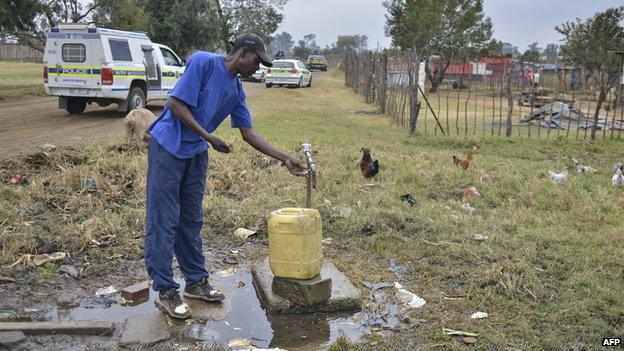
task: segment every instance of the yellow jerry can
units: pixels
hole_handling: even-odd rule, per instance
[[[316,209],[298,208],[283,208],[270,213],[268,221],[269,255],[270,269],[276,277],[299,279],[310,279],[319,274],[323,263],[322,246],[322,221],[319,213]]]

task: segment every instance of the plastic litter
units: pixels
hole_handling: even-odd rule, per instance
[[[464,197],[471,198],[471,197],[480,196],[480,194],[476,188],[474,187],[468,187],[464,189]]]
[[[231,348],[248,348],[252,346],[250,341],[246,339],[242,338],[237,338],[239,339],[233,339],[228,341],[227,345]]]
[[[489,237],[481,234],[475,234],[474,236],[474,240],[480,241],[484,241],[489,239]]]
[[[464,336],[475,337],[479,337],[480,334],[476,333],[469,332],[457,330],[447,329],[449,328],[443,328],[442,330],[444,334],[454,336]]]
[[[395,281],[394,286],[397,290],[397,297],[402,303],[408,307],[417,309],[422,307],[426,304],[426,300],[425,300],[413,293],[409,291],[404,289],[400,283],[396,282]]]
[[[9,182],[14,185],[20,183],[23,178],[21,175],[18,174],[11,177],[10,176]]]
[[[258,232],[254,231],[244,228],[237,228],[233,235],[243,240],[245,240],[249,238],[251,236],[257,233]]]
[[[339,216],[345,218],[350,217],[352,213],[352,209],[349,207],[342,207],[339,212]]]
[[[333,239],[330,237],[322,239],[322,243],[326,245],[330,245],[332,243]]]
[[[471,319],[480,319],[487,318],[489,316],[488,313],[482,312],[476,312],[471,315]]]
[[[111,285],[111,286],[106,287],[98,289],[95,294],[97,296],[104,296],[114,294],[118,292],[118,289]]]
[[[476,208],[472,207],[469,203],[465,202],[460,207],[460,209],[466,212],[470,213],[474,213],[476,210]]]

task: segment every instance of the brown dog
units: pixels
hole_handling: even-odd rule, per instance
[[[124,125],[126,140],[129,144],[134,138],[138,146],[141,146],[142,141],[150,141],[151,136],[147,130],[150,125],[156,120],[156,116],[150,111],[144,108],[136,109],[130,111],[124,120]]]

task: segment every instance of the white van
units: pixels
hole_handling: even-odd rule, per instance
[[[83,24],[65,24],[52,28],[48,34],[43,59],[44,67],[44,87],[47,94],[59,97],[59,108],[65,109],[71,114],[83,113],[87,104],[96,103],[101,106],[106,106],[112,103],[118,103],[118,111],[127,111],[145,106],[147,100],[166,99],[183,72],[185,63],[169,47],[159,44],[153,43],[145,33],[114,30]]]

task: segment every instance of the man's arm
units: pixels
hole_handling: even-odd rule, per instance
[[[227,153],[231,151],[229,146],[221,139],[208,133],[195,119],[188,107],[183,101],[171,96],[166,102],[166,107],[186,126],[194,131],[211,144],[211,145],[216,151]]]
[[[307,169],[302,166],[299,162],[299,160],[276,148],[266,140],[252,128],[248,127],[240,127],[239,129],[244,140],[257,150],[265,154],[281,161],[286,165],[291,173],[295,175],[302,176],[307,173]]]

